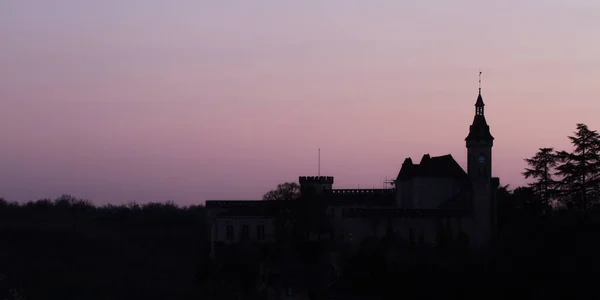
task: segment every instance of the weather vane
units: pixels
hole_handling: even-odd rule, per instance
[[[481,92],[481,75],[482,73],[480,68],[479,73],[479,92]]]

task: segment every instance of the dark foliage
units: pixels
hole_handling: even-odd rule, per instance
[[[585,211],[596,207],[600,199],[600,135],[596,130],[591,130],[584,124],[577,124],[577,131],[569,138],[574,147],[573,152],[561,151],[557,152],[556,156],[559,162],[557,168],[557,174],[561,179],[559,183],[561,194],[560,199],[564,206],[572,210],[574,209]]]
[[[527,178],[535,179],[529,185],[534,195],[530,205],[534,203],[544,213],[550,213],[553,207],[559,206],[564,209],[586,212],[597,209],[600,202],[600,135],[597,131],[589,129],[587,125],[579,123],[573,136],[568,137],[573,147],[573,151],[554,151],[554,148],[540,148],[533,157],[524,159],[529,164],[522,174]]]
[[[556,182],[553,178],[554,169],[557,165],[557,159],[553,148],[540,148],[534,157],[525,159],[529,167],[523,172],[524,178],[532,178],[536,180],[528,185],[535,191],[535,199],[543,209],[545,211],[549,210],[551,199],[556,196]]]
[[[179,207],[172,203],[151,203],[144,205],[133,204],[120,206],[111,205],[96,207],[85,201],[69,196],[63,196],[53,201],[46,199],[19,205],[0,200],[0,270],[9,282],[8,287],[20,290],[25,299],[190,299],[199,293],[197,279],[202,279],[202,268],[207,254],[205,212],[202,206]]]
[[[263,196],[263,200],[294,200],[300,198],[300,184],[293,182],[286,182],[278,185],[275,189],[268,192]]]

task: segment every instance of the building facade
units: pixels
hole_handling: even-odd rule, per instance
[[[433,157],[426,153],[417,164],[410,158],[405,159],[391,189],[333,189],[334,178],[327,176],[300,176],[301,199],[289,201],[205,201],[209,212],[211,245],[215,247],[237,243],[247,239],[260,243],[271,243],[275,241],[277,230],[281,225],[281,212],[289,208],[290,203],[297,201],[318,201],[326,207],[331,224],[329,238],[341,243],[356,244],[369,237],[381,237],[390,232],[407,239],[433,245],[440,228],[446,228],[455,235],[465,234],[472,249],[485,249],[493,239],[496,226],[496,199],[495,194],[500,179],[492,177],[492,149],[494,140],[484,114],[484,104],[480,89],[475,105],[475,116],[465,139],[467,151],[467,172],[449,155]]]

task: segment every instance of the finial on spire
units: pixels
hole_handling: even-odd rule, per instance
[[[482,75],[481,69],[479,69],[479,92],[481,95],[481,73]]]
[[[484,104],[482,99],[481,90],[481,75],[482,73],[480,69],[479,72],[479,92],[476,103],[475,102],[476,111],[476,115],[480,115],[483,116],[484,114]]]

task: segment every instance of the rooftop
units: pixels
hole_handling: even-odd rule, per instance
[[[397,178],[399,181],[412,179],[414,177],[426,177],[449,178],[454,178],[461,179],[467,177],[467,173],[462,168],[454,159],[450,154],[434,157],[430,157],[430,154],[425,154],[422,158],[420,164],[414,164],[410,158],[405,159]]]

